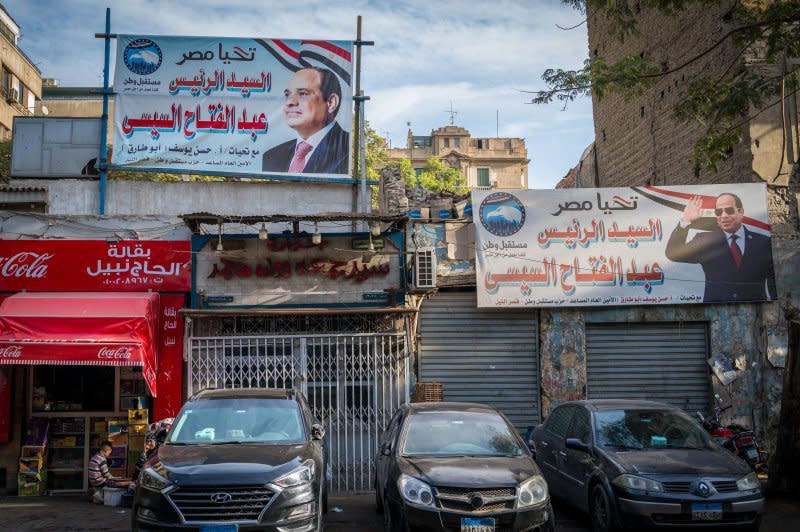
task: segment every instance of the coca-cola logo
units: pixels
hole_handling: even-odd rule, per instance
[[[130,359],[133,353],[133,348],[129,347],[103,347],[97,352],[98,359],[111,360],[126,360]]]
[[[40,253],[23,251],[9,257],[0,257],[0,276],[7,277],[40,279],[46,277],[48,270],[48,265],[45,263],[55,255],[46,252]]]
[[[18,346],[7,346],[5,347],[0,347],[0,358],[19,358],[22,354],[22,347]]]

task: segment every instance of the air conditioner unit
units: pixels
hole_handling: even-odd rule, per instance
[[[6,93],[6,101],[9,102],[17,102],[19,96],[18,89],[14,88],[7,88]]]
[[[415,284],[416,288],[436,288],[436,257],[434,248],[419,248],[415,255]]]

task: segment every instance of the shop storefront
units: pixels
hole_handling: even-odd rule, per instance
[[[314,414],[326,427],[331,462],[330,485],[331,492],[371,490],[373,461],[379,436],[396,408],[408,400],[411,364],[407,334],[407,309],[403,306],[404,266],[402,261],[403,233],[386,231],[379,235],[364,233],[316,235],[294,232],[260,238],[256,235],[194,236],[193,243],[194,307],[187,312],[187,389],[192,392],[206,388],[279,387],[300,389],[308,398]]]
[[[21,382],[24,389],[19,394],[0,394],[1,407],[23,412],[23,418],[12,421],[22,432],[5,445],[18,447],[19,464],[2,464],[9,472],[17,470],[19,494],[37,494],[46,491],[81,491],[87,489],[87,462],[101,441],[110,438],[116,447],[110,461],[114,476],[129,477],[143,445],[148,421],[174,416],[182,403],[182,366],[183,324],[179,315],[191,285],[189,241],[55,241],[0,241],[0,272],[7,295],[0,304],[0,366],[9,380]],[[8,404],[22,400],[24,407]]]

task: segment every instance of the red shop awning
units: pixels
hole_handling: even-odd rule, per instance
[[[152,395],[156,396],[156,359],[158,303],[158,294],[152,293],[20,293],[6,298],[0,305],[0,364],[106,365],[117,366],[142,366],[144,376]]]

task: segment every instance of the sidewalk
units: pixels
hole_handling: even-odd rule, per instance
[[[0,497],[0,527],[4,531],[44,530],[49,531],[100,531],[123,532],[130,530],[130,509],[95,505],[87,502],[85,497],[68,496],[54,497]],[[374,512],[372,493],[330,498],[330,510],[325,519],[327,532],[379,532],[383,530],[381,516]],[[785,499],[770,497],[767,501],[767,510],[761,530],[765,532],[794,532],[800,529],[800,500]],[[558,532],[585,532],[590,530],[588,518],[576,510],[556,503],[557,528]]]

